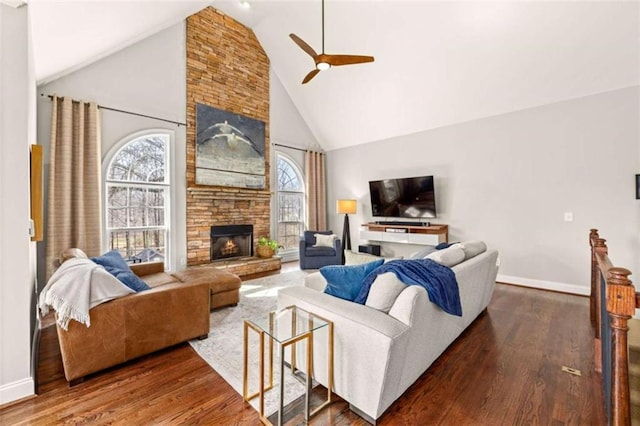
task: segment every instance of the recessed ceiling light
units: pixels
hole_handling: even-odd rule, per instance
[[[246,0],[242,0],[241,2],[240,0],[240,6],[245,9],[247,9],[251,8],[251,6],[250,2]]]

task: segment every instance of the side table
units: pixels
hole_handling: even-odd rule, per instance
[[[292,374],[297,378],[296,372],[302,373],[305,378],[305,408],[304,415],[306,421],[332,402],[333,360],[333,323],[319,316],[295,306],[288,307],[269,313],[267,317],[259,320],[244,320],[243,370],[243,397],[246,402],[256,397],[260,398],[259,409],[260,419],[264,424],[272,425],[264,413],[264,393],[273,388],[273,364],[274,342],[279,345],[279,369],[280,373],[279,394],[278,426],[283,424],[284,369],[285,363],[285,349],[290,346],[290,366]],[[327,358],[328,366],[328,379],[327,398],[322,404],[310,412],[310,394],[313,372],[313,345],[314,331],[324,327],[328,327],[328,354]],[[255,331],[259,337],[259,390],[249,395],[249,375],[248,354],[249,330]],[[296,367],[296,343],[306,341],[306,374]],[[265,387],[265,338],[269,339],[269,384]]]

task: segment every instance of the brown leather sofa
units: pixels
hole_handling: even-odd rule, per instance
[[[209,332],[210,292],[210,283],[200,280],[184,282],[165,272],[161,261],[130,265],[133,272],[145,281],[152,289],[119,298],[99,305],[90,310],[91,327],[87,327],[76,321],[70,321],[67,332],[58,326],[57,330],[66,380],[72,385],[82,381],[84,376],[169,346],[195,338],[206,338]]]

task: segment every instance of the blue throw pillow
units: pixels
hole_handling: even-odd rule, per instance
[[[362,286],[365,277],[375,269],[384,263],[384,259],[380,259],[375,261],[358,265],[331,265],[320,268],[320,272],[327,282],[324,293],[353,302],[358,295]]]
[[[91,260],[97,264],[102,266],[111,274],[128,287],[137,292],[151,289],[145,282],[135,275],[117,250],[113,250],[98,257],[92,257]]]

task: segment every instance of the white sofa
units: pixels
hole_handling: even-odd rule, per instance
[[[295,305],[334,322],[334,392],[350,403],[352,410],[373,424],[396,399],[400,397],[489,304],[495,285],[498,254],[497,250],[487,250],[452,267],[458,283],[463,317],[450,315],[429,301],[426,289],[417,285],[410,285],[400,292],[388,313],[323,293],[326,282],[319,272],[308,276],[304,286],[291,287],[280,290],[278,294],[278,308]],[[317,336],[314,340],[314,378],[327,387],[327,357],[326,336]],[[296,360],[305,372],[303,357]]]

